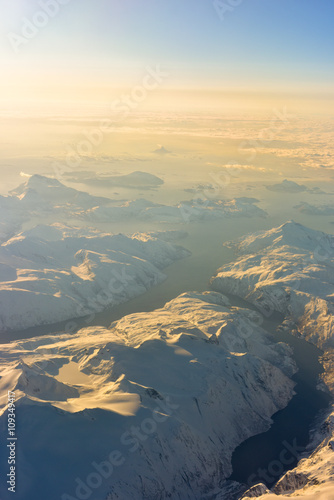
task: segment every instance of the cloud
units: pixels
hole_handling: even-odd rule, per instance
[[[239,170],[247,170],[264,172],[268,171],[272,171],[274,169],[270,169],[262,167],[257,167],[253,165],[235,164],[228,164],[221,166],[226,169]]]

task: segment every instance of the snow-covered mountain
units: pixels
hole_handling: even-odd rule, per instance
[[[10,196],[0,196],[0,243],[10,238],[20,231],[22,225],[25,221],[29,219],[29,216],[18,198]]]
[[[323,381],[334,396],[334,354],[333,345],[334,325],[333,321],[334,301],[334,236],[312,230],[293,222],[287,222],[280,227],[246,236],[233,244],[239,256],[236,262],[223,266],[212,280],[214,289],[235,294],[255,304],[261,312],[269,316],[274,309],[285,314],[285,327],[295,334],[303,336],[309,341],[326,350],[323,360],[325,370]],[[295,469],[287,472],[270,491],[262,484],[256,485],[246,492],[244,498],[260,498],[264,500],[295,497],[302,500],[325,500],[334,499],[334,408],[328,410],[324,419],[318,422],[308,451]]]
[[[307,189],[305,185],[301,185],[293,181],[292,181],[285,179],[280,183],[276,184],[268,185],[266,187],[268,190],[277,192],[282,193],[296,193],[306,191]]]
[[[47,226],[41,225],[15,236],[0,246],[0,330],[20,329],[47,323],[52,323],[102,311],[106,306],[119,304],[144,292],[152,286],[164,280],[165,276],[161,270],[176,260],[190,255],[188,251],[163,240],[143,234],[128,237],[121,234],[113,235],[88,229],[75,228],[58,224]]]
[[[267,213],[255,205],[258,200],[251,198],[246,198],[242,197],[231,200],[211,200],[195,199],[181,202],[176,205],[164,205],[151,202],[145,199],[139,199],[127,202],[122,205],[110,207],[99,206],[87,211],[86,217],[90,220],[96,222],[106,222],[112,220],[121,220],[125,218],[135,217],[147,221],[175,223],[184,223],[233,217],[265,217]]]
[[[78,172],[73,172],[65,174],[68,181],[83,183],[91,185],[102,185],[113,187],[121,187],[141,189],[149,189],[161,186],[165,182],[160,178],[150,173],[139,171],[135,171],[125,175],[116,175],[100,174],[95,172],[85,171]]]
[[[324,191],[320,188],[315,186],[316,187],[308,187],[289,180],[285,179],[281,182],[276,184],[267,185],[265,186],[268,190],[280,193],[291,193],[293,194],[302,192],[306,192],[313,195],[332,195],[333,193]],[[308,205],[306,202],[305,204],[307,207]],[[300,204],[304,206],[304,203]],[[294,207],[297,208],[299,207]]]
[[[306,202],[303,202],[293,207],[302,213],[313,216],[333,216],[334,214],[334,206],[333,204],[329,204],[313,205]]]
[[[66,223],[69,218],[73,218],[78,219],[83,218],[86,211],[98,206],[104,206],[112,201],[106,198],[92,196],[87,193],[76,190],[65,186],[57,180],[36,174],[29,178],[17,188],[11,191],[8,196],[0,196],[0,243],[6,241],[20,231],[24,223],[36,217],[46,219],[50,217],[58,222],[62,222]]]
[[[107,204],[111,201],[107,198],[93,196],[89,194],[66,186],[56,179],[50,178],[40,175],[35,174],[17,188],[11,191],[10,195],[19,199],[24,207],[29,210],[36,209],[39,211],[59,209],[58,210],[74,211],[78,209],[86,210],[95,206]]]
[[[66,223],[69,218],[85,223],[120,222],[132,219],[139,219],[143,221],[152,222],[186,223],[195,221],[208,220],[230,217],[263,217],[267,214],[255,204],[259,201],[253,198],[238,198],[231,200],[206,200],[200,199],[181,202],[176,205],[164,205],[143,199],[129,200],[125,202],[116,202],[111,199],[95,196],[66,186],[57,180],[39,175],[33,175],[16,189],[10,192],[10,196],[0,197],[0,242],[6,240],[19,230],[23,222],[37,216],[45,218],[52,216],[54,221]]]
[[[321,347],[334,347],[334,324],[333,320],[334,304],[334,236],[310,229],[291,221],[277,228],[248,235],[234,244],[235,249],[240,255],[239,259],[222,267],[212,281],[212,289],[225,293],[230,293],[242,297],[256,305],[262,313],[268,316],[275,310],[284,314],[289,327],[294,326],[308,340]]]
[[[289,471],[281,477],[274,487],[270,490],[263,484],[256,485],[246,492],[241,498],[245,500],[252,498],[258,498],[264,500],[273,500],[295,498],[298,500],[330,500],[334,499],[334,413],[332,409],[326,418],[320,422],[306,453],[300,461],[295,469]],[[331,367],[331,377],[333,380],[333,364]]]
[[[159,310],[126,316],[108,328],[91,327],[72,335],[40,337],[1,346],[1,433],[5,435],[7,422],[6,407],[8,390],[15,391],[19,441],[17,467],[20,486],[15,495],[18,500],[28,499],[69,500],[80,498],[96,498],[100,500],[156,499],[191,500],[213,498],[212,491],[218,492],[231,472],[231,456],[234,449],[246,438],[269,428],[272,414],[287,405],[293,394],[294,383],[290,377],[296,370],[290,349],[286,344],[276,343],[259,325],[260,318],[258,312],[229,306],[227,298],[215,292],[197,293],[181,294]],[[7,468],[7,449],[0,447],[1,471]],[[10,498],[2,481],[2,499]]]

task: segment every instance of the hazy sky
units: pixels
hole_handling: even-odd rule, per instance
[[[233,88],[251,90],[274,89],[303,91],[319,89],[326,94],[333,80],[333,36],[334,1],[328,0],[195,0],[0,0],[2,9],[0,54],[5,77],[0,80],[1,99],[36,98],[43,97],[61,99],[65,96],[92,98],[98,89],[136,85],[145,72],[145,67],[159,65],[170,73],[166,87],[183,88]],[[55,13],[53,17],[41,13],[43,3],[54,4]],[[38,27],[28,26],[27,19]]]

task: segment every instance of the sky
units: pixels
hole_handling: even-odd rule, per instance
[[[4,102],[45,100],[90,100],[109,99],[111,90],[130,88],[141,83],[148,68],[158,67],[168,75],[162,83],[164,89],[202,91],[208,90],[236,92],[269,92],[312,93],[324,99],[332,93],[334,36],[332,26],[334,7],[333,0],[88,0],[0,0],[1,8],[0,55],[3,72],[6,76],[0,82],[0,100]]]

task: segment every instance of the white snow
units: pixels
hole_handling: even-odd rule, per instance
[[[3,345],[0,351],[1,432],[5,432],[7,390],[15,390],[20,421],[20,491],[16,494],[17,500],[35,498],[36,483],[48,500],[75,498],[76,478],[84,479],[96,470],[92,464],[106,460],[112,450],[118,450],[124,459],[123,465],[115,466],[111,477],[102,480],[100,498],[113,500],[130,498],[199,500],[219,490],[231,472],[231,456],[235,447],[248,437],[269,428],[272,414],[286,405],[293,395],[292,375],[295,369],[290,348],[282,343],[276,344],[260,326],[260,316],[254,311],[231,307],[224,296],[217,292],[193,293],[178,296],[159,310],[125,317],[109,328],[91,327],[72,335],[48,336]],[[171,206],[138,199],[120,204],[66,187],[57,180],[34,175],[8,196],[0,197],[0,330],[15,330],[95,313],[134,297],[165,278],[162,269],[176,260],[188,256],[189,252],[171,243],[185,236],[183,231],[151,231],[128,236],[104,233],[92,228],[71,227],[63,222],[70,218],[94,222],[124,221],[133,217],[143,221],[182,223],[232,217],[266,216],[255,198],[237,198],[233,200],[190,200]],[[334,293],[334,237],[288,221],[278,228],[249,235],[232,244],[239,254],[238,259],[220,269],[212,281],[214,290],[237,295],[250,301],[266,316],[277,310],[284,314],[286,328],[327,350],[325,383],[333,390],[332,368]],[[334,416],[333,412],[315,438],[316,451],[280,480],[270,494],[260,486],[255,493],[260,498],[282,498],[291,494],[300,498],[334,498]],[[21,224],[35,216],[55,215],[60,222],[49,226],[40,225],[19,234]],[[0,449],[1,470],[7,465],[4,450]],[[138,427],[143,438],[131,436]]]
[[[297,335],[301,335],[311,342],[327,350],[323,360],[325,371],[322,379],[333,395],[334,385],[333,357],[334,267],[334,236],[312,230],[293,222],[287,222],[280,227],[246,236],[234,244],[235,248],[240,255],[236,262],[223,266],[212,280],[213,286],[216,290],[233,293],[254,303],[260,311],[268,316],[276,309],[285,315],[285,327]],[[269,492],[265,493],[265,485],[258,485],[245,494],[245,498],[259,498],[267,500],[294,497],[307,500],[325,500],[334,499],[334,413],[333,408],[328,411],[327,418],[318,424],[308,452],[295,469],[287,472]]]
[[[78,182],[93,185],[103,184],[109,186],[143,189],[148,189],[162,185],[165,182],[160,178],[147,172],[137,171],[124,175],[112,175],[81,171],[81,172],[70,173],[66,176],[68,181],[73,182]]]
[[[20,230],[21,226],[28,218],[28,216],[24,208],[18,199],[14,197],[8,196],[0,196],[0,243],[7,240],[15,234]]]
[[[237,295],[248,300],[256,305],[262,313],[268,316],[275,310],[279,311],[296,324],[300,334],[320,347],[334,346],[333,336],[334,288],[334,236],[310,229],[290,221],[277,228],[244,237],[234,244],[236,251],[240,253],[240,258],[236,261],[226,265],[219,269],[216,276],[212,280],[212,286],[216,290]]]
[[[151,236],[138,234],[131,237],[101,233],[95,230],[75,228],[58,224],[47,226],[41,225],[15,236],[0,246],[0,330],[16,330],[47,323],[53,323],[101,311],[107,306],[116,305],[142,293],[152,286],[164,280],[165,276],[161,270],[176,260],[190,255],[187,250]]]
[[[117,202],[108,198],[93,196],[87,193],[66,186],[57,180],[39,175],[33,175],[17,188],[11,191],[9,196],[0,196],[0,243],[11,237],[19,231],[23,223],[35,218],[46,219],[53,218],[53,221],[65,223],[70,219],[87,223],[104,223],[120,222],[135,219],[149,222],[186,223],[230,217],[263,217],[267,214],[255,204],[259,201],[253,198],[238,198],[230,200],[212,200],[200,199],[180,202],[176,205],[164,205],[143,199],[129,200],[125,202]],[[130,173],[133,182],[140,178],[144,184],[150,178],[151,186],[156,185],[161,181],[151,179],[150,174],[139,172]],[[129,181],[128,175],[123,177],[125,184]]]
[[[255,498],[266,500],[278,500],[284,498],[296,498],[299,500],[334,500],[334,482],[332,478],[331,480],[320,485],[312,486],[306,489],[302,488],[298,491],[291,491],[290,494],[284,495],[268,494],[262,495]],[[255,497],[244,496],[242,500],[247,500]]]
[[[154,238],[158,238],[168,242],[177,241],[185,238],[189,235],[186,231],[180,230],[167,230],[165,231],[150,231],[143,233],[135,233],[134,236],[139,236],[139,234],[142,238],[144,234]]]
[[[201,500],[212,488],[217,490],[231,472],[231,455],[236,446],[248,437],[269,428],[272,414],[285,406],[292,397],[294,384],[290,377],[296,371],[290,347],[277,343],[258,325],[260,318],[256,312],[229,306],[226,298],[214,292],[198,293],[185,293],[170,302],[163,309],[124,317],[108,329],[100,327],[86,328],[74,335],[48,336],[19,341],[1,347],[1,430],[6,424],[6,406],[7,390],[16,390],[16,410],[20,417],[20,457],[17,474],[20,478],[20,487],[16,494],[17,500],[36,498],[36,494],[49,500],[75,498],[76,478],[86,481],[87,476],[95,471],[94,465],[107,460],[113,450],[117,450],[124,460],[114,468],[112,475],[101,479],[100,488],[94,492],[95,498],[123,499],[138,498],[152,499]],[[4,471],[6,452],[3,447],[0,451],[0,464]]]
[[[21,201],[21,206],[24,206],[26,210],[39,209],[37,211],[54,209],[70,211],[74,211],[77,209],[86,209],[91,208],[97,205],[107,204],[111,201],[107,198],[93,196],[87,193],[70,188],[64,185],[56,179],[50,178],[36,174],[32,176],[24,183],[10,192],[11,196],[15,197]]]
[[[256,206],[257,200],[250,198],[238,198],[231,200],[210,200],[196,199],[188,201],[183,201],[174,206],[158,204],[142,199],[127,202],[117,207],[101,207],[99,206],[87,211],[85,215],[92,221],[97,222],[104,222],[116,220],[120,220],[131,217],[136,217],[142,220],[158,222],[179,223],[185,223],[199,221],[233,217],[266,217],[266,212]]]

